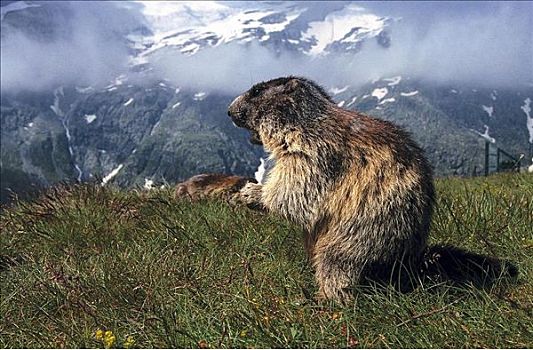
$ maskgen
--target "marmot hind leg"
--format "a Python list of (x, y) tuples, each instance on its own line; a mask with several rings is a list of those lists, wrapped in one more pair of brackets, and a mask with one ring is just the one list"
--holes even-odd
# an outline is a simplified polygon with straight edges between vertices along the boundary
[(330, 299), (345, 303), (351, 300), (353, 296), (352, 287), (358, 283), (359, 276), (362, 272), (363, 266), (359, 268), (343, 254), (342, 249), (331, 246), (322, 251), (316, 251), (312, 261), (315, 268), (315, 277), (319, 286), (318, 299), (321, 300)]
[(229, 203), (234, 205), (246, 203), (241, 195), (241, 190), (248, 184), (253, 184), (257, 181), (252, 178), (232, 175), (218, 174), (202, 174), (194, 176), (183, 182), (176, 185), (175, 194), (175, 198), (186, 198), (195, 201), (203, 199), (222, 199)]

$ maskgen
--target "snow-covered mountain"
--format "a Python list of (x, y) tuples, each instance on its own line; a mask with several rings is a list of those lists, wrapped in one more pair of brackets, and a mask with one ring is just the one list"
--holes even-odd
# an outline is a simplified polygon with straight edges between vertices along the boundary
[(145, 57), (163, 48), (177, 50), (182, 53), (193, 54), (206, 47), (213, 47), (234, 42), (242, 44), (257, 42), (264, 46), (273, 48), (278, 52), (283, 49), (313, 56), (342, 52), (357, 52), (365, 40), (374, 38), (386, 47), (389, 43), (386, 28), (392, 19), (374, 15), (357, 5), (351, 4), (317, 18), (307, 15), (308, 9), (304, 6), (292, 3), (271, 5), (259, 3), (243, 8), (236, 8), (218, 2), (162, 3), (147, 1), (141, 1), (142, 11), (152, 35), (148, 36), (131, 34), (127, 36), (134, 48), (139, 50), (138, 57)]
[[(112, 4), (120, 10), (138, 21), (135, 25), (131, 24), (123, 33), (132, 51), (132, 63), (142, 62), (149, 56), (162, 49), (170, 49), (186, 54), (194, 54), (203, 49), (231, 43), (248, 44), (254, 42), (279, 52), (283, 50), (298, 52), (311, 56), (325, 55), (338, 52), (352, 53), (357, 52), (366, 40), (374, 39), (386, 47), (391, 43), (387, 30), (393, 19), (372, 14), (359, 5), (351, 4), (341, 6), (324, 4), (321, 10), (317, 11), (315, 6), (309, 9), (309, 3), (285, 2), (278, 3), (260, 2), (249, 3), (242, 7), (235, 6), (230, 2), (204, 1), (179, 2), (168, 1), (132, 1)], [(61, 5), (53, 2), (33, 1), (23, 1), (7, 2), (2, 1), (1, 15), (6, 27), (12, 26), (24, 32), (31, 32), (34, 28), (49, 31), (59, 23), (42, 19), (64, 11), (68, 12), (81, 5), (74, 3)], [(15, 22), (22, 17), (37, 14), (41, 17), (41, 21), (25, 28)]]

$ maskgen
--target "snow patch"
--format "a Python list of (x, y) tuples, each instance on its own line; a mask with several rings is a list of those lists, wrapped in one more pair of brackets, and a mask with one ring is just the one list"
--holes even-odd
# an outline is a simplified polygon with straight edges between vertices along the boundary
[(407, 92), (401, 92), (400, 95), (402, 96), (409, 97), (417, 95), (420, 92), (416, 90), (415, 91)]
[(174, 109), (178, 107), (179, 105), (180, 107), (181, 102), (179, 102), (175, 103), (172, 107), (172, 109)]
[(28, 127), (31, 127), (29, 128), (33, 127), (34, 123), (32, 122), (31, 121), (28, 125)]
[(351, 100), (347, 105), (346, 107), (348, 107), (355, 103), (356, 99), (357, 101), (357, 96), (354, 96)]
[(388, 91), (388, 90), (385, 86), (384, 88), (380, 88), (374, 89), (371, 95), (379, 100), (380, 100), (387, 95)]
[(89, 93), (95, 90), (94, 89), (92, 86), (84, 87), (78, 87), (76, 86), (75, 88), (77, 92), (84, 94)]
[(123, 168), (123, 164), (120, 164), (117, 168), (113, 169), (109, 174), (102, 179), (102, 181), (101, 185), (103, 186), (107, 184), (111, 179), (117, 175), (119, 171)]
[(317, 55), (322, 54), (329, 44), (338, 41), (344, 43), (357, 43), (366, 38), (376, 36), (382, 31), (386, 24), (386, 18), (377, 16), (372, 14), (364, 13), (364, 8), (351, 4), (341, 10), (330, 13), (322, 21), (310, 22), (308, 30), (302, 34), (302, 39), (316, 42), (309, 51), (309, 55)]
[(149, 190), (153, 189), (154, 188), (153, 183), (154, 183), (153, 180), (145, 178), (144, 186), (143, 184), (144, 189)]
[(493, 106), (488, 106), (482, 105), (482, 109), (490, 116), (488, 117), (492, 117), (494, 109), (493, 110)]
[(329, 89), (329, 92), (335, 95), (339, 94), (347, 90), (350, 86), (348, 85), (342, 88), (333, 87)]
[(174, 46), (184, 54), (194, 54), (202, 47), (196, 43), (203, 41), (212, 47), (218, 46), (236, 40), (243, 42), (249, 41), (256, 37), (254, 29), (262, 28), (265, 34), (260, 40), (267, 40), (270, 33), (282, 31), (305, 10), (293, 9), (288, 12), (283, 12), (284, 20), (277, 23), (264, 23), (260, 20), (269, 15), (281, 13), (267, 8), (256, 11), (243, 11), (242, 9), (213, 1), (172, 2), (168, 1), (139, 1), (143, 6), (142, 11), (153, 34), (150, 38), (131, 35), (127, 37), (135, 43), (148, 43), (147, 48), (140, 56), (146, 56), (161, 48)]
[(193, 99), (197, 101), (202, 101), (200, 100), (206, 99), (204, 98), (208, 95), (207, 94), (206, 92), (199, 92), (195, 94), (194, 95)]
[(451, 89), (450, 92), (456, 94), (458, 93), (458, 91), (454, 89)]
[(153, 135), (160, 124), (160, 120), (158, 120), (154, 125), (152, 128), (151, 133), (150, 131), (150, 136), (152, 136)]
[(257, 180), (258, 184), (264, 184), (266, 180), (266, 175), (267, 177), (268, 173), (273, 166), (274, 162), (271, 158), (266, 159), (260, 158), (260, 165), (259, 165), (257, 170), (254, 175), (256, 180)]
[(61, 116), (61, 112), (59, 108), (57, 106), (53, 105), (50, 106), (50, 107), (56, 115)]
[(529, 134), (529, 143), (533, 143), (533, 118), (530, 113), (531, 113), (531, 100), (529, 97), (524, 100), (524, 105), (520, 107), (523, 110), (527, 117), (527, 127)]
[(345, 101), (343, 100), (341, 101), (337, 104), (339, 108), (340, 107), (343, 107), (345, 103)]
[(399, 84), (402, 79), (402, 77), (400, 76), (396, 76), (391, 78), (386, 78), (382, 80), (390, 82), (386, 85), (390, 86), (394, 86), (398, 84)]
[(484, 125), (485, 130), (484, 133), (481, 133), (475, 130), (471, 130), (473, 131), (477, 134), (483, 138), (487, 141), (491, 143), (495, 143), (496, 141), (494, 138), (489, 135), (489, 127), (486, 125)]
[(124, 106), (127, 106), (131, 104), (134, 100), (134, 98), (130, 98), (127, 102), (124, 103)]
[(84, 117), (87, 123), (87, 124), (91, 124), (95, 119), (96, 121), (97, 116), (95, 114), (87, 115), (87, 113)]
[(56, 115), (60, 117), (64, 117), (64, 115), (63, 110), (62, 112), (59, 105), (59, 101), (60, 95), (64, 96), (63, 87), (59, 87), (59, 88), (54, 89), (54, 104), (50, 106), (50, 107)]
[(395, 98), (389, 98), (382, 100), (379, 104), (381, 105), (387, 103), (395, 102)]
[(493, 90), (490, 95), (491, 99), (495, 101), (497, 98), (497, 91), (495, 90)]
[(123, 84), (124, 81), (128, 79), (126, 75), (124, 74), (119, 75), (117, 78), (115, 78), (114, 84), (118, 86)]

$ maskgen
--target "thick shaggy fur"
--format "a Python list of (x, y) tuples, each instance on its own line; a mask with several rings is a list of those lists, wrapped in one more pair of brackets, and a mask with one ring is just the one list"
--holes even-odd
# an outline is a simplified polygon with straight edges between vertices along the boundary
[[(428, 254), (426, 244), (434, 200), (434, 190), (431, 169), (421, 150), (406, 132), (391, 123), (337, 107), (321, 87), (304, 78), (286, 77), (257, 84), (233, 101), (228, 112), (234, 123), (251, 131), (251, 142), (263, 144), (275, 162), (263, 185), (248, 182), (241, 191), (244, 201), (253, 206), (262, 206), (300, 224), (304, 228), (306, 249), (315, 271), (320, 297), (345, 301), (350, 298), (350, 287), (370, 279), (387, 281), (397, 269), (437, 271), (436, 264), (442, 256), (449, 257), (450, 250), (442, 250), (445, 254), (438, 254), (437, 249)], [(433, 259), (433, 263), (423, 264), (429, 254)]]

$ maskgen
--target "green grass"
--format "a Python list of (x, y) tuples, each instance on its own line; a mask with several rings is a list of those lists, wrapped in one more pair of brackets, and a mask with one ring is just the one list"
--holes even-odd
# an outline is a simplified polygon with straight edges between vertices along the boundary
[(314, 299), (317, 288), (303, 250), (300, 230), (282, 219), (215, 202), (191, 203), (173, 201), (171, 189), (145, 193), (138, 191), (124, 192), (94, 185), (53, 188), (36, 201), (19, 203), (16, 207), (4, 209), (0, 215), (1, 241), (0, 346), (21, 348), (52, 347), (91, 348), (106, 345), (94, 336), (97, 330), (112, 331), (115, 338), (112, 347), (123, 347), (128, 336), (135, 340), (133, 347), (189, 348), (194, 347), (241, 348), (252, 347), (279, 347), (320, 348), (339, 347), (418, 348), (479, 347), (533, 347), (532, 307), (533, 303), (533, 176), (523, 174), (471, 179), (443, 179), (437, 181), (438, 201), (431, 234), (431, 243), (446, 243), (514, 261), (520, 269), (518, 281), (501, 280), (488, 289), (428, 284), (404, 295), (390, 288), (361, 287), (352, 303), (344, 306), (332, 302), (319, 304)]

